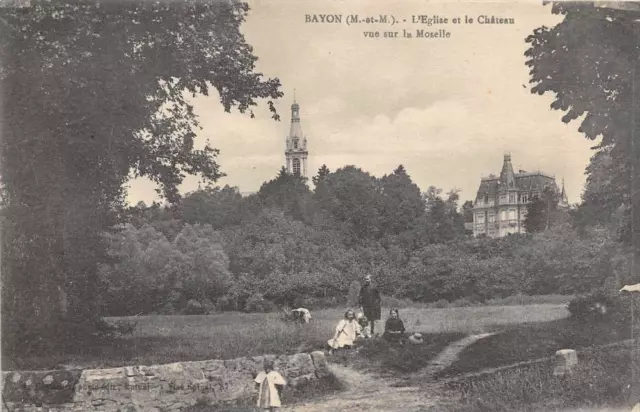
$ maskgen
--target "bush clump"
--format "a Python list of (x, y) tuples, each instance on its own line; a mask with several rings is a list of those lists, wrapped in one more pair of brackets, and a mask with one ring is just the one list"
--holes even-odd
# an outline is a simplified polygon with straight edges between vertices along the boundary
[(263, 294), (256, 293), (248, 298), (245, 304), (245, 312), (259, 312), (263, 313), (270, 312), (277, 310), (277, 306), (272, 302), (264, 298)]
[(578, 321), (591, 323), (598, 322), (612, 322), (620, 331), (630, 331), (633, 318), (633, 327), (637, 328), (640, 323), (638, 318), (640, 317), (640, 299), (632, 294), (628, 293), (611, 292), (604, 290), (598, 290), (589, 294), (577, 296), (567, 305), (572, 318)]
[(207, 314), (207, 308), (198, 301), (196, 300), (189, 300), (186, 307), (183, 312), (186, 315), (200, 315)]

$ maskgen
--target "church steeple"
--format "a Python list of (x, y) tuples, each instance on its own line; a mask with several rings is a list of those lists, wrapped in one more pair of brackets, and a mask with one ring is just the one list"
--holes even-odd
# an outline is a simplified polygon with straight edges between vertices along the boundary
[(560, 197), (560, 202), (559, 202), (561, 207), (569, 207), (569, 205), (568, 198), (566, 193), (565, 186), (564, 177), (562, 180), (562, 185)]
[(291, 106), (291, 121), (289, 134), (286, 139), (285, 157), (286, 159), (286, 169), (288, 173), (305, 177), (307, 177), (307, 158), (308, 154), (307, 149), (307, 140), (303, 133), (300, 120), (300, 107), (295, 98), (295, 89), (293, 103)]
[(303, 139), (303, 134), (300, 122), (299, 104), (295, 100), (294, 96), (294, 101), (291, 107), (291, 122), (289, 136), (290, 138), (294, 138)]

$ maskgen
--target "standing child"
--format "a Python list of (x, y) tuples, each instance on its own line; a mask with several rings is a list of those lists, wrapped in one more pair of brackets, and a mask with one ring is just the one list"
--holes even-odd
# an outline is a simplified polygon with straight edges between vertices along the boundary
[(282, 389), (286, 382), (280, 373), (274, 370), (274, 361), (269, 359), (265, 359), (263, 364), (264, 366), (264, 371), (261, 371), (255, 378), (256, 387), (258, 388), (258, 398), (257, 407), (271, 411), (277, 411), (281, 405), (280, 397)]

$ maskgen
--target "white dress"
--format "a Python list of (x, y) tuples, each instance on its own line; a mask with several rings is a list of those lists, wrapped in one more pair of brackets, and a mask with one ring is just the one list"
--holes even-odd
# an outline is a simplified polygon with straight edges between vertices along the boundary
[(286, 385), (286, 382), (279, 372), (273, 370), (269, 372), (262, 371), (256, 376), (255, 381), (256, 383), (260, 384), (257, 406), (262, 408), (281, 407), (281, 402), (277, 389), (275, 385)]
[(335, 349), (341, 348), (347, 345), (352, 345), (356, 339), (361, 333), (361, 327), (355, 319), (351, 321), (344, 319), (338, 323), (334, 337), (328, 341), (329, 346)]

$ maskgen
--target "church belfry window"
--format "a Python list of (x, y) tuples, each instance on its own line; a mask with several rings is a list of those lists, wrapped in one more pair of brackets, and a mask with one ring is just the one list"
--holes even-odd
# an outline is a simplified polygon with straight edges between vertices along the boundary
[(293, 173), (294, 175), (299, 176), (300, 174), (300, 159), (296, 158), (294, 158), (293, 160), (292, 158)]
[(298, 140), (296, 137), (293, 141), (293, 145), (294, 149), (298, 149)]

